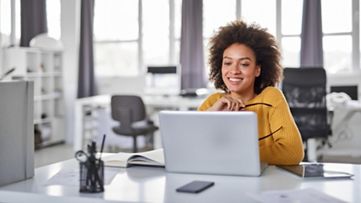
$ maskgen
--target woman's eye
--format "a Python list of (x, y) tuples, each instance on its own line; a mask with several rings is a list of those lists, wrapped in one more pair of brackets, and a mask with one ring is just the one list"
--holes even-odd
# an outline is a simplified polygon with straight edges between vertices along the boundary
[(241, 66), (246, 67), (247, 67), (251, 64), (247, 63), (242, 63)]
[(227, 66), (231, 65), (233, 63), (229, 62), (224, 62), (223, 64)]

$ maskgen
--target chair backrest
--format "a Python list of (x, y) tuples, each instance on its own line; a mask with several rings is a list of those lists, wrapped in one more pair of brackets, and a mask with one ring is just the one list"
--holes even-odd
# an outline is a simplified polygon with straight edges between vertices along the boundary
[(327, 115), (326, 94), (326, 71), (321, 67), (317, 67), (313, 68), (284, 68), (284, 79), (282, 83), (282, 90), (286, 98), (293, 116), (302, 136), (303, 140), (307, 140), (308, 138), (323, 137), (327, 137), (329, 133), (329, 128)]
[(134, 95), (113, 95), (111, 98), (111, 114), (113, 119), (120, 122), (123, 127), (129, 127), (130, 129), (131, 124), (137, 121), (141, 121), (146, 119), (146, 111), (144, 103), (141, 97)]

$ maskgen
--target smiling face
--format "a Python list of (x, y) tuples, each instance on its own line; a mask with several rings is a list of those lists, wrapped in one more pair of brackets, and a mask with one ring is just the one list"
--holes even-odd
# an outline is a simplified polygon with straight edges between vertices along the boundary
[(231, 93), (242, 97), (249, 98), (254, 97), (254, 88), (255, 78), (260, 75), (261, 69), (256, 63), (256, 59), (255, 54), (252, 49), (243, 44), (234, 43), (224, 50), (221, 72), (222, 70), (222, 78), (227, 88)]

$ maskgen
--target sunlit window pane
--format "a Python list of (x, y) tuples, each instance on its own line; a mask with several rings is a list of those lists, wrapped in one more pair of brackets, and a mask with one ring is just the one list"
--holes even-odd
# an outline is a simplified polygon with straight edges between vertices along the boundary
[(300, 64), (300, 37), (283, 37), (282, 40), (282, 54), (283, 58), (282, 63), (284, 67), (298, 67)]
[(323, 38), (324, 59), (324, 66), (327, 70), (329, 73), (346, 72), (352, 70), (352, 40), (351, 36), (327, 36)]
[[(274, 34), (275, 36), (276, 30), (276, 1), (274, 0), (242, 0), (241, 7), (241, 12), (242, 18), (246, 20), (249, 24), (254, 22), (258, 24), (262, 27), (264, 27), (268, 29), (270, 33)], [(219, 15), (215, 15), (216, 18)]]
[(177, 64), (180, 64), (180, 40), (176, 40), (174, 45), (175, 47), (175, 62), (173, 63)]
[(11, 4), (10, 6), (11, 1), (9, 0), (0, 0), (0, 15), (1, 13), (0, 22), (0, 30), (2, 34), (10, 35), (11, 29)]
[(203, 36), (207, 38), (208, 38), (213, 35), (214, 32), (217, 31), (220, 26), (223, 26), (232, 21), (236, 19), (236, 1), (234, 0), (221, 0), (223, 1), (215, 0), (206, 0), (204, 1), (203, 2)]
[(21, 29), (21, 20), (20, 15), (21, 17), (20, 6), (20, 0), (15, 0), (15, 8), (16, 6), (15, 11), (16, 9), (15, 13), (16, 17), (15, 22), (16, 20), (15, 25), (15, 33), (16, 31), (15, 36), (16, 40), (15, 44), (18, 45), (20, 43)]
[(169, 0), (154, 0), (150, 1), (146, 0), (143, 3), (143, 38), (144, 46), (143, 44), (144, 52), (144, 64), (167, 64), (169, 56), (169, 3), (168, 5)]
[(134, 40), (138, 38), (138, 1), (134, 0), (99, 0), (95, 2), (94, 25), (94, 40)]
[(60, 15), (61, 9), (60, 4), (60, 0), (47, 0), (46, 3), (47, 22), (48, 31), (48, 35), (56, 39), (59, 39), (61, 31), (60, 30)]
[(299, 34), (301, 33), (302, 23), (303, 1), (304, 0), (291, 0), (293, 1), (287, 0), (282, 0), (282, 17), (281, 21), (282, 25), (282, 34), (286, 35), (295, 34)]
[(174, 6), (175, 6), (174, 10), (175, 14), (174, 13), (175, 19), (175, 26), (174, 24), (175, 32), (175, 37), (176, 39), (180, 39), (181, 31), (181, 16), (182, 4), (182, 0), (174, 0)]
[(133, 43), (96, 43), (95, 46), (95, 72), (97, 76), (117, 76), (121, 75), (126, 76), (133, 76), (138, 74), (138, 61), (137, 54), (138, 56), (137, 47), (137, 43)]
[(0, 22), (0, 31), (1, 35), (0, 37), (1, 47), (3, 47), (9, 45), (10, 41), (11, 23), (11, 17), (10, 0), (0, 0), (0, 15), (1, 13)]
[(210, 69), (208, 61), (209, 57), (209, 41), (210, 40), (206, 39), (203, 41), (204, 45), (204, 62), (205, 72), (207, 76), (207, 79), (210, 72)]
[(326, 33), (348, 32), (352, 32), (352, 0), (323, 0), (321, 1), (322, 13), (322, 17), (323, 21), (322, 22), (323, 32)]
[[(0, 21), (0, 35), (1, 33), (0, 40), (0, 46), (3, 47), (9, 46), (11, 42), (10, 36), (11, 34), (11, 1), (13, 0), (0, 0), (0, 16), (1, 14)], [(15, 45), (19, 43), (18, 42), (20, 38), (20, 0), (15, 0)]]

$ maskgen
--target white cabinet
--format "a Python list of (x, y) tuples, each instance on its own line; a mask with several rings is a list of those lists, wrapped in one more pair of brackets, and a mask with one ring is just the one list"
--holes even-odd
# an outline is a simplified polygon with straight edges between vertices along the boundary
[(34, 81), (34, 128), (40, 132), (42, 142), (41, 146), (52, 144), (65, 141), (64, 111), (63, 75), (62, 52), (60, 51), (54, 51), (37, 48), (21, 47), (13, 47), (3, 50), (3, 70), (15, 68), (15, 71), (11, 74), (13, 80), (29, 80)]

